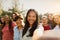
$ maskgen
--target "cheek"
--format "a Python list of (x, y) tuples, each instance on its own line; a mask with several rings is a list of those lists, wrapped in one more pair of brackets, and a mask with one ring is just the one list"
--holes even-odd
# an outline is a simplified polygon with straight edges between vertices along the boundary
[(56, 19), (53, 20), (56, 22), (58, 22), (58, 20)]
[(47, 20), (43, 20), (43, 23), (47, 23), (48, 21)]
[(20, 24), (22, 24), (22, 20), (20, 20)]
[(36, 21), (36, 17), (28, 17), (27, 19), (28, 21), (33, 20), (31, 21)]
[(34, 17), (33, 20), (36, 21), (36, 17)]
[(29, 24), (33, 24), (36, 20), (36, 18), (32, 17), (30, 18), (29, 16), (27, 19), (29, 23)]
[(29, 19), (31, 18), (27, 17), (27, 21), (31, 20)]

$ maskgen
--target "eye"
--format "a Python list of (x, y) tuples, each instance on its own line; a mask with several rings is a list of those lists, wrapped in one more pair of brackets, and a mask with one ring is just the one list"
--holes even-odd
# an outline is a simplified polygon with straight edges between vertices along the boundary
[(31, 17), (31, 15), (28, 15), (28, 17)]

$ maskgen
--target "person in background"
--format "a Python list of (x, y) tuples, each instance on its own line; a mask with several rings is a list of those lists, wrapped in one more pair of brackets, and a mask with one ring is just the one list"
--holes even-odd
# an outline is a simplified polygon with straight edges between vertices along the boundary
[(14, 26), (14, 40), (22, 40), (22, 32), (23, 28), (22, 21), (23, 18), (20, 16), (16, 16), (15, 19), (16, 24), (17, 24), (15, 28)]
[(0, 40), (2, 40), (2, 26), (0, 22)]
[(12, 18), (14, 22), (16, 15), (16, 14), (12, 14)]
[(56, 27), (55, 25), (54, 30), (56, 30), (60, 29), (60, 15), (55, 15), (54, 18), (54, 22), (56, 23)]
[(32, 40), (32, 37), (34, 32), (38, 25), (38, 16), (37, 12), (33, 9), (29, 9), (26, 16), (24, 30), (23, 28), (22, 37), (23, 37), (22, 40)]
[(48, 20), (47, 16), (42, 16), (42, 26), (43, 26), (45, 31), (48, 30), (50, 30), (50, 25), (48, 24)]
[(53, 13), (52, 15), (51, 13), (47, 15), (48, 19), (48, 23), (50, 24), (50, 29), (53, 29), (54, 25), (55, 27), (53, 19)]
[(13, 40), (13, 30), (14, 24), (11, 20), (8, 15), (5, 15), (5, 19), (4, 17), (5, 21), (2, 28), (2, 40)]
[(12, 15), (12, 20), (15, 25), (17, 25), (15, 21), (15, 17), (20, 15), (16, 12), (15, 11)]
[(0, 40), (2, 40), (2, 27), (1, 18), (3, 17), (0, 17)]
[(17, 13), (19, 12), (15, 12), (12, 14), (12, 18), (14, 22), (15, 21), (15, 17), (20, 15)]
[(1, 17), (1, 24), (4, 24), (5, 20), (4, 21), (4, 17)]

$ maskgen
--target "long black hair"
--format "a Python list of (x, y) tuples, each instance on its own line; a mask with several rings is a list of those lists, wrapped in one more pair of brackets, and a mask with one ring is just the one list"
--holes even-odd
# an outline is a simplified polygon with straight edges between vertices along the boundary
[(36, 15), (36, 20), (33, 24), (31, 29), (29, 31), (29, 36), (32, 37), (33, 35), (34, 30), (37, 28), (38, 24), (38, 16), (37, 12), (33, 9), (29, 9), (26, 16), (24, 29), (23, 28), (22, 38), (26, 33), (27, 31), (30, 26), (28, 20), (27, 22), (28, 15), (32, 10)]

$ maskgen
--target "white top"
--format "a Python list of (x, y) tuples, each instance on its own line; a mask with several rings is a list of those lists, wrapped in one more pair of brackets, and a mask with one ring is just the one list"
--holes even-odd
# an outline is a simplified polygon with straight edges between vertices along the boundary
[(57, 26), (52, 30), (59, 30), (59, 28), (60, 30), (59, 25), (55, 25)]
[(40, 24), (36, 30), (35, 29), (34, 34), (32, 40), (36, 40), (42, 36), (44, 31), (44, 29), (42, 25), (42, 23), (40, 23)]

